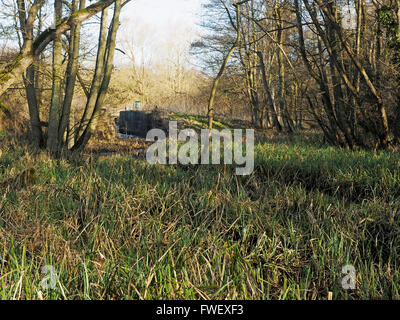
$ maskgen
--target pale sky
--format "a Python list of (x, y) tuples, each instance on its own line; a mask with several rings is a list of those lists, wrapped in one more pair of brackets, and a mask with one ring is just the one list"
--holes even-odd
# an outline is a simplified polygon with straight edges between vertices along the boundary
[[(146, 63), (161, 61), (171, 54), (171, 45), (172, 41), (181, 51), (188, 51), (188, 46), (190, 42), (198, 38), (199, 30), (197, 23), (200, 22), (201, 6), (206, 0), (131, 0), (133, 1), (124, 7), (121, 20), (121, 27), (119, 31), (119, 46), (126, 52), (133, 48), (136, 61), (140, 63), (142, 56), (146, 56)], [(128, 63), (129, 59), (118, 53), (115, 63), (118, 64)]]
[[(171, 57), (171, 51), (178, 49), (187, 53), (191, 42), (197, 39), (200, 31), (197, 23), (201, 20), (202, 6), (207, 0), (131, 0), (123, 9), (121, 15), (121, 26), (118, 32), (118, 42), (117, 47), (125, 52), (131, 46), (137, 63), (140, 64), (144, 55), (146, 63), (160, 63)], [(131, 59), (117, 51), (114, 62), (116, 66), (131, 63)], [(97, 42), (98, 33), (98, 24), (95, 30), (85, 39), (90, 42)], [(170, 47), (173, 41), (175, 49)], [(52, 21), (51, 17), (48, 21)]]
[(168, 26), (171, 22), (178, 21), (184, 24), (193, 25), (196, 18), (196, 14), (200, 12), (201, 8), (202, 0), (133, 0), (124, 7), (122, 16), (134, 18), (137, 17), (142, 17), (145, 21), (152, 22), (155, 26), (168, 28)]

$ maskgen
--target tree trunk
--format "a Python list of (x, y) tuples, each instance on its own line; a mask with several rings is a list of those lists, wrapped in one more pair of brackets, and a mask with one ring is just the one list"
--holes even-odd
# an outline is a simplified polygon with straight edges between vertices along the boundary
[(108, 12), (108, 7), (102, 11), (100, 30), (99, 37), (99, 45), (97, 54), (95, 70), (89, 95), (81, 122), (80, 123), (76, 138), (76, 142), (83, 135), (87, 128), (94, 111), (96, 103), (100, 90), (104, 69), (104, 61), (106, 56), (107, 38)]
[(35, 77), (35, 68), (33, 64), (26, 70), (26, 76), (24, 76), (24, 80), (25, 88), (28, 104), (32, 134), (32, 141), (36, 147), (41, 147), (43, 143), (43, 136), (42, 129), (40, 123), (39, 106), (37, 98), (37, 94), (35, 86), (36, 79), (37, 75)]
[(227, 64), (231, 56), (240, 43), (241, 39), (241, 18), (240, 5), (248, 1), (245, 1), (241, 3), (235, 4), (236, 10), (236, 27), (237, 37), (235, 42), (225, 57), (221, 66), (218, 74), (214, 80), (209, 99), (208, 106), (208, 126), (209, 130), (213, 130), (214, 112), (214, 103), (215, 97), (219, 83), (225, 70)]
[(91, 133), (95, 130), (97, 123), (97, 117), (98, 113), (102, 106), (107, 92), (111, 77), (116, 44), (116, 39), (117, 33), (120, 23), (120, 14), (122, 6), (122, 0), (116, 0), (115, 2), (114, 15), (111, 24), (111, 28), (108, 34), (106, 45), (107, 50), (104, 57), (103, 66), (103, 77), (98, 93), (94, 109), (84, 130), (82, 134), (78, 139), (76, 144), (73, 149), (78, 149), (84, 147), (87, 143), (90, 137)]
[[(49, 119), (48, 137), (47, 144), (47, 149), (52, 152), (57, 152), (58, 148), (58, 136), (59, 122), (61, 113), (62, 81), (62, 44), (61, 33), (55, 39), (53, 45), (53, 76), (52, 91), (50, 108)], [(62, 18), (62, 0), (55, 0), (54, 6), (55, 10), (55, 24), (57, 25)]]
[(276, 109), (275, 101), (270, 88), (266, 75), (266, 70), (263, 56), (262, 52), (258, 51), (257, 54), (259, 58), (260, 66), (263, 82), (264, 87), (266, 94), (267, 100), (267, 104), (270, 108), (270, 112), (272, 119), (274, 127), (278, 129), (278, 131), (282, 131), (282, 126), (280, 122), (279, 123), (278, 115)]
[[(74, 94), (75, 86), (78, 70), (78, 66), (80, 42), (81, 23), (79, 23), (72, 27), (69, 40), (69, 49), (68, 54), (69, 58), (66, 73), (66, 83), (65, 94), (60, 123), (58, 135), (59, 135), (59, 141), (61, 146), (64, 142), (65, 131), (67, 130), (66, 141), (67, 146), (69, 149), (73, 147), (74, 143), (74, 129), (75, 125), (74, 112), (72, 105), (72, 102)], [(79, 0), (73, 0), (71, 13), (77, 12)], [(85, 5), (85, 0), (80, 0), (79, 7), (81, 10)]]

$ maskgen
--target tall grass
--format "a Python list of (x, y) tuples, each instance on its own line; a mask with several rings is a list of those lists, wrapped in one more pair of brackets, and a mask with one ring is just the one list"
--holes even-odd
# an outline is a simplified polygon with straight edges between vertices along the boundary
[[(0, 298), (5, 299), (327, 299), (330, 292), (334, 299), (400, 299), (400, 279), (399, 257), (400, 203), (399, 154), (386, 153), (352, 152), (302, 143), (267, 143), (256, 147), (256, 169), (250, 177), (236, 177), (232, 166), (152, 166), (128, 156), (115, 156), (104, 159), (93, 156), (72, 156), (59, 160), (52, 159), (44, 153), (34, 155), (19, 144), (4, 148), (0, 160), (0, 234)], [(342, 268), (346, 265), (353, 265), (357, 272), (357, 289), (349, 292), (342, 288)], [(42, 286), (44, 276), (40, 269), (46, 265), (55, 266), (58, 276), (55, 288), (46, 290)], [(34, 167), (34, 178), (22, 179), (23, 173)]]

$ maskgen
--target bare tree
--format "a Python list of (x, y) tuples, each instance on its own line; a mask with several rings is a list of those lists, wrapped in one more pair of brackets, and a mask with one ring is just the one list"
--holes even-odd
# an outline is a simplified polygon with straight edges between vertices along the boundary
[[(220, 81), (231, 56), (240, 43), (241, 39), (241, 10), (240, 6), (243, 4), (248, 2), (249, 0), (234, 3), (236, 14), (236, 26), (232, 19), (231, 22), (235, 29), (237, 34), (236, 39), (232, 46), (228, 52), (225, 57), (218, 73), (214, 80), (210, 95), (208, 106), (208, 127), (211, 131), (213, 127), (214, 115), (214, 102), (217, 89)], [(224, 2), (228, 15), (229, 15), (229, 10)]]
[[(102, 10), (115, 2), (115, 0), (101, 0), (91, 5), (61, 20), (54, 29), (50, 28), (43, 32), (34, 39), (29, 37), (24, 41), (19, 54), (11, 61), (1, 68), (0, 73), (0, 96), (21, 76), (34, 61), (34, 60), (47, 46), (50, 43), (60, 35), (68, 31), (71, 27), (88, 19)], [(39, 11), (45, 2), (45, 0), (35, 0), (32, 5), (27, 11), (25, 27), (28, 31), (33, 30), (36, 19)]]
[[(96, 116), (103, 103), (112, 72), (116, 38), (119, 22), (119, 17), (122, 6), (130, 1), (114, 0), (102, 0), (85, 8), (85, 0), (71, 0), (71, 2), (55, 0), (54, 5), (54, 15), (55, 27), (42, 32), (40, 27), (35, 38), (34, 29), (36, 23), (41, 24), (38, 14), (45, 1), (35, 1), (27, 11), (25, 0), (17, 0), (18, 8), (18, 19), (22, 36), (20, 53), (14, 60), (4, 66), (0, 75), (0, 95), (18, 78), (18, 74), (23, 74), (29, 108), (34, 141), (36, 145), (43, 145), (42, 123), (39, 116), (38, 93), (35, 87), (38, 80), (35, 71), (34, 63), (49, 43), (53, 41), (52, 60), (52, 89), (49, 116), (47, 139), (46, 146), (51, 152), (56, 153), (65, 148), (78, 148), (85, 145), (96, 125)], [(101, 11), (103, 17), (101, 27), (95, 72), (90, 91), (86, 89), (78, 75), (78, 70), (81, 32), (81, 23), (94, 15)], [(80, 131), (77, 132), (72, 104), (77, 77), (85, 91), (88, 101), (80, 126)], [(108, 7), (114, 3), (114, 16), (108, 32), (108, 21), (107, 17)], [(63, 19), (63, 4), (69, 12), (68, 17)], [(61, 36), (69, 30), (68, 41), (66, 44)], [(67, 55), (67, 67), (63, 67), (64, 51)]]

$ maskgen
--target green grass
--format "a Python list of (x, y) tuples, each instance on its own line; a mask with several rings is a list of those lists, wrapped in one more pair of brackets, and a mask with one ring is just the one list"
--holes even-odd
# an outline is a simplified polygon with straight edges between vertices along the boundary
[[(256, 147), (256, 166), (252, 176), (236, 177), (231, 166), (152, 166), (129, 157), (117, 156), (101, 161), (89, 156), (55, 160), (44, 154), (33, 155), (20, 145), (4, 149), (0, 161), (0, 178), (8, 183), (0, 185), (0, 299), (295, 299), (327, 299), (329, 291), (333, 293), (333, 299), (400, 299), (400, 204), (399, 153), (352, 152), (302, 143), (267, 143)], [(347, 292), (341, 288), (342, 266), (353, 265), (357, 272), (357, 290)], [(58, 279), (55, 290), (41, 289), (41, 267), (51, 265), (57, 269)], [(37, 177), (30, 183), (18, 183), (17, 174), (31, 167), (35, 168)]]
[[(182, 123), (190, 125), (190, 127), (197, 130), (206, 129), (208, 128), (208, 117), (206, 116), (194, 115), (190, 115), (182, 113), (173, 113), (169, 118), (169, 120), (174, 121), (182, 122)], [(229, 129), (232, 127), (232, 124), (227, 121), (221, 121), (215, 120), (213, 124), (214, 129), (218, 130)]]

